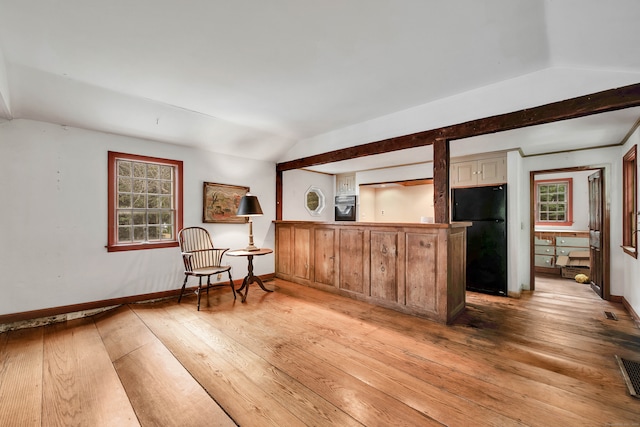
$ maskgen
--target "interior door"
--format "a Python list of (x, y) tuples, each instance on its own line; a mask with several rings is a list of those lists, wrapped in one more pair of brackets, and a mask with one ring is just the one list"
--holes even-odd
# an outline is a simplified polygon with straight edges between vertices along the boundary
[(600, 170), (588, 176), (589, 184), (589, 234), (591, 273), (591, 288), (602, 298), (604, 297), (603, 252), (603, 218), (602, 195), (603, 189), (602, 174)]

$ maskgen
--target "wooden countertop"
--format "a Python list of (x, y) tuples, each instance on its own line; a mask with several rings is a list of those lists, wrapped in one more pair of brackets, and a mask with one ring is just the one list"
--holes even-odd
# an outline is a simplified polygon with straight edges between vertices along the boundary
[(272, 223), (281, 224), (304, 224), (315, 225), (320, 224), (325, 225), (349, 227), (382, 227), (405, 228), (436, 228), (440, 229), (445, 228), (456, 228), (472, 226), (472, 222), (455, 222), (447, 224), (431, 223), (407, 223), (367, 222), (345, 221), (335, 221), (331, 222), (319, 221), (282, 220), (276, 220)]

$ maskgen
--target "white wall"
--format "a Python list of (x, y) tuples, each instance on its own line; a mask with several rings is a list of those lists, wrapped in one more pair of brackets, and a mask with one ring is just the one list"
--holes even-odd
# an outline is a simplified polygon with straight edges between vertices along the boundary
[[(0, 222), (2, 240), (0, 244), (0, 315), (162, 291), (180, 288), (184, 277), (179, 248), (173, 248), (107, 253), (107, 238), (107, 151), (116, 151), (184, 161), (184, 226), (203, 226), (211, 232), (217, 247), (242, 248), (248, 243), (248, 226), (244, 224), (202, 224), (202, 189), (203, 181), (246, 186), (257, 196), (266, 215), (254, 218), (254, 239), (257, 246), (274, 247), (274, 234), (272, 222), (275, 217), (275, 164), (213, 153), (179, 146), (26, 120), (14, 120), (0, 124), (0, 176), (2, 180)], [(255, 258), (254, 266), (257, 274), (274, 273), (274, 255), (267, 255)], [(228, 257), (234, 278), (239, 279), (247, 273), (246, 259)]]
[(433, 196), (434, 188), (432, 184), (410, 186), (393, 185), (382, 188), (360, 186), (360, 192), (359, 221), (414, 223), (420, 223), (422, 217), (434, 218), (434, 207)]
[(565, 230), (588, 231), (589, 223), (589, 187), (588, 176), (596, 171), (578, 171), (576, 172), (569, 172), (546, 174), (536, 174), (535, 180), (559, 180), (569, 178), (573, 178), (573, 210), (572, 214), (573, 220), (573, 224), (569, 226), (555, 226), (547, 225), (534, 227), (537, 230)]
[(382, 183), (386, 182), (403, 181), (433, 178), (433, 162), (426, 163), (423, 163), (411, 165), (371, 170), (356, 172), (356, 188), (363, 184)]
[[(334, 221), (335, 176), (326, 174), (302, 170), (292, 170), (283, 172), (283, 191), (282, 202), (283, 206), (282, 215), (282, 220), (299, 221)], [(326, 206), (322, 212), (317, 216), (311, 215), (305, 207), (305, 195), (307, 191), (311, 186), (317, 187), (324, 193)]]
[[(624, 256), (621, 247), (621, 203), (621, 166), (622, 160), (621, 147), (606, 148), (551, 155), (527, 157), (523, 159), (523, 165), (522, 176), (528, 176), (530, 171), (544, 171), (559, 168), (584, 166), (597, 167), (604, 167), (604, 181), (606, 192), (606, 203), (610, 211), (611, 224), (610, 231), (610, 247), (611, 295), (625, 295), (623, 280), (625, 275)], [(521, 212), (528, 212), (529, 198), (529, 187), (522, 188), (523, 193), (521, 203)], [(529, 247), (529, 237), (526, 241), (522, 240), (519, 244), (521, 248)]]

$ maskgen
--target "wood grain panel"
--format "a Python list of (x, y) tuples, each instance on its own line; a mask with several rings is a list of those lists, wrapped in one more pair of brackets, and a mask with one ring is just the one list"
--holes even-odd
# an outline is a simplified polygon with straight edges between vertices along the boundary
[(341, 229), (339, 233), (340, 249), (340, 288), (346, 290), (360, 293), (364, 293), (365, 288), (364, 269), (364, 258), (363, 260), (365, 234), (364, 230), (354, 229)]
[(292, 245), (292, 226), (279, 226), (277, 229), (277, 248), (275, 256), (276, 258), (276, 273), (283, 274), (289, 276), (292, 274), (292, 254), (293, 250)]
[(293, 229), (294, 237), (293, 266), (293, 276), (306, 280), (310, 279), (311, 259), (311, 229), (304, 227), (296, 227)]
[(6, 332), (0, 335), (0, 426), (34, 426), (41, 425), (42, 399), (43, 345), (43, 328), (33, 328)]
[(336, 272), (335, 268), (336, 262), (335, 244), (336, 230), (328, 228), (320, 228), (314, 230), (315, 234), (314, 259), (314, 278), (315, 282), (336, 287)]
[(437, 277), (438, 267), (437, 249), (438, 241), (436, 234), (424, 234), (406, 233), (406, 305), (410, 307), (416, 307), (430, 312), (437, 313), (438, 311)]
[(466, 229), (460, 229), (450, 234), (447, 245), (447, 268), (449, 285), (447, 288), (447, 305), (448, 317), (454, 318), (465, 309), (466, 301), (466, 294), (465, 290), (466, 286)]
[(397, 288), (397, 273), (398, 233), (394, 232), (381, 232), (371, 231), (371, 296), (394, 302), (398, 301)]

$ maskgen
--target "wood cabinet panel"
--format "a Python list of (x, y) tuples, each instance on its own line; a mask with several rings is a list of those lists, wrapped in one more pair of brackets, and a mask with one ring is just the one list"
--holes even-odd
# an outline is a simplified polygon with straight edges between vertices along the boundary
[(293, 276), (303, 279), (308, 280), (310, 279), (310, 270), (311, 232), (310, 228), (295, 227), (293, 230), (294, 237), (293, 238), (294, 243), (293, 260)]
[(277, 237), (278, 247), (276, 253), (276, 272), (289, 276), (292, 274), (292, 238), (293, 226), (282, 226), (277, 228), (276, 239)]
[(455, 229), (448, 236), (447, 261), (446, 265), (440, 267), (440, 273), (444, 273), (447, 277), (448, 285), (446, 289), (446, 307), (447, 317), (453, 317), (465, 310), (466, 300), (466, 266), (467, 262), (466, 257), (466, 231), (463, 229)]
[(466, 261), (466, 227), (471, 223), (441, 224), (352, 224), (291, 221), (276, 221), (276, 277), (340, 294), (410, 314), (422, 316), (443, 323), (451, 323), (465, 309)]
[(437, 251), (438, 243), (436, 234), (422, 234), (406, 233), (406, 305), (410, 307), (414, 307), (433, 312), (437, 312), (438, 300), (438, 296), (436, 291), (437, 269)]
[(336, 230), (329, 228), (320, 228), (315, 230), (314, 239), (315, 239), (314, 258), (314, 280), (319, 283), (332, 286), (335, 286), (336, 281), (335, 274), (336, 257), (335, 250), (335, 242)]
[(398, 300), (397, 267), (398, 235), (396, 232), (379, 232), (371, 231), (371, 271), (370, 275), (371, 279), (371, 296), (394, 302)]
[(364, 272), (364, 230), (356, 229), (341, 229), (339, 234), (340, 256), (340, 278), (339, 287), (342, 289), (360, 293), (364, 293), (365, 288), (363, 270)]

